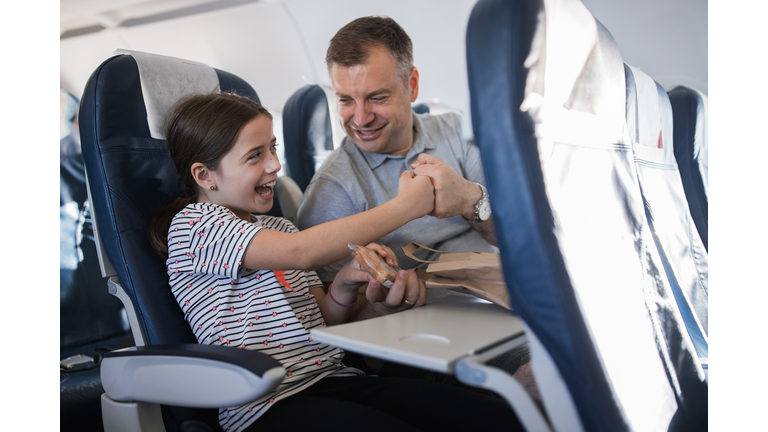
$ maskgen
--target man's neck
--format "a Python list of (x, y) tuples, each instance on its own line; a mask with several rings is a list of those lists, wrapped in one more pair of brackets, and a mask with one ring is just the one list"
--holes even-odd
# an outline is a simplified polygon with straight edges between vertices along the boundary
[(408, 137), (409, 141), (406, 146), (402, 149), (395, 152), (389, 153), (389, 155), (394, 156), (406, 156), (413, 146), (415, 142), (417, 133), (415, 122), (411, 129), (411, 133)]

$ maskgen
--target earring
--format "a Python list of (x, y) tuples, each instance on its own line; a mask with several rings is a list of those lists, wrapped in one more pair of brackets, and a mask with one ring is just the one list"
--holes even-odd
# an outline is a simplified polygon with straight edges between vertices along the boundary
[(210, 190), (212, 191), (216, 188), (214, 186), (210, 186)]

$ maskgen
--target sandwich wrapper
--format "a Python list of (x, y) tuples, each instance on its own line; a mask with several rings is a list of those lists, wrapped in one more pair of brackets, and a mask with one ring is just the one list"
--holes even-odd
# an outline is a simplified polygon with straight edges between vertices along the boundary
[[(416, 275), (425, 281), (427, 289), (448, 289), (473, 295), (510, 310), (511, 306), (507, 289), (503, 276), (499, 254), (484, 252), (446, 252), (433, 249), (412, 242), (402, 248), (405, 255), (416, 261), (429, 264), (426, 271), (419, 268), (415, 269)], [(418, 258), (413, 254), (420, 248), (441, 254), (438, 261), (429, 261)]]

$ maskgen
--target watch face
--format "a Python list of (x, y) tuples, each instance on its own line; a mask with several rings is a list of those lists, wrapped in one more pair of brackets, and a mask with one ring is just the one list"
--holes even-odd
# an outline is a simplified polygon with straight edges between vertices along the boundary
[(489, 219), (491, 215), (491, 210), (489, 201), (485, 200), (480, 206), (478, 214), (478, 218), (483, 221), (485, 221)]

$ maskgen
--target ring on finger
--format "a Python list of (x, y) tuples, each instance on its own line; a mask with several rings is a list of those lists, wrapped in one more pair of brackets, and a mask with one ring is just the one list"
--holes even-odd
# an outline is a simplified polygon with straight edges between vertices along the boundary
[(407, 299), (403, 299), (403, 303), (407, 305), (412, 306), (416, 303), (414, 302), (408, 301)]

